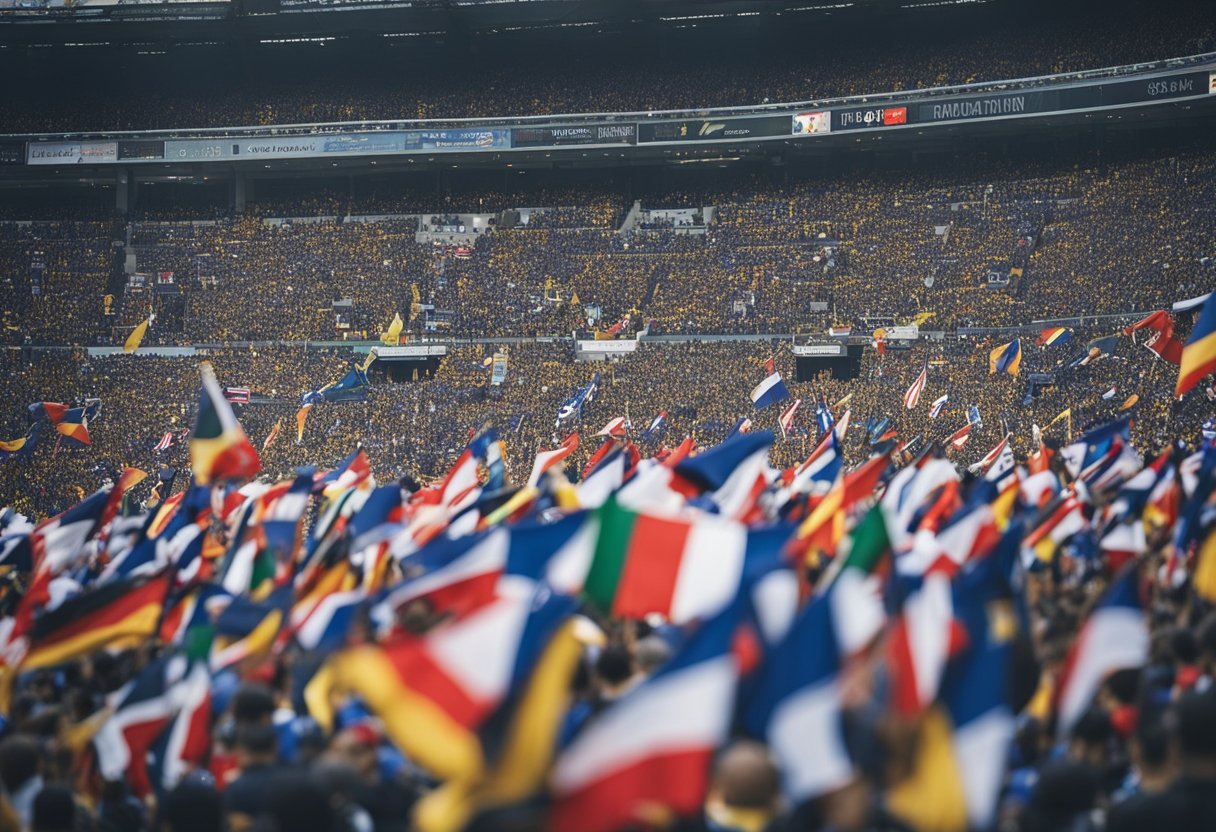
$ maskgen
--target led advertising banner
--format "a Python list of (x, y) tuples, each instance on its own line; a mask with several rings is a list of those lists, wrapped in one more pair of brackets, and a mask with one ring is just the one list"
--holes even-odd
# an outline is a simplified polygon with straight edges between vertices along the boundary
[(733, 139), (746, 140), (768, 138), (787, 137), (791, 135), (791, 115), (787, 113), (782, 115), (721, 119), (696, 119), (672, 121), (643, 122), (638, 125), (638, 143), (721, 141)]

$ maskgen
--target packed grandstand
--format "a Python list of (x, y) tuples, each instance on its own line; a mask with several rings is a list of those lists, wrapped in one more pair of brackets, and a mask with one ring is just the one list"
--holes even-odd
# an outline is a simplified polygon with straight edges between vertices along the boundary
[[(710, 32), (683, 31), (714, 14), (631, 19), (615, 37), (556, 16), (537, 42), (468, 31), (405, 56), (335, 33), (336, 59), (272, 43), (198, 78), (187, 46), (234, 56), (253, 8), (228, 11), (232, 43), (171, 45), (110, 19), (106, 45), (31, 44), (31, 27), (0, 17), (0, 68), (14, 81), (0, 106), (0, 831), (477, 830), (796, 832), (803, 830), (1200, 830), (1216, 825), (1216, 145), (1216, 9), (1197, 1), (1162, 10), (1131, 0), (1107, 8), (909, 8), (815, 6), (815, 25), (743, 2)], [(626, 124), (621, 144), (568, 143), (551, 125)], [(928, 117), (916, 101), (980, 102), (971, 125)], [(1034, 119), (1001, 103), (1008, 90), (1044, 90)], [(422, 141), (365, 152), (371, 130)], [(724, 139), (714, 131), (764, 122), (777, 133)], [(280, 137), (337, 136), (331, 147)]]

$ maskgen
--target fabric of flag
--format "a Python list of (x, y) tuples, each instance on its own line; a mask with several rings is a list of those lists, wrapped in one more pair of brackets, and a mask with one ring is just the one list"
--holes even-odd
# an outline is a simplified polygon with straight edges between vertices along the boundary
[(1001, 456), (1008, 447), (1009, 443), (1010, 435), (1006, 434), (998, 444), (976, 463), (968, 469), (973, 473), (986, 473)]
[(1052, 328), (1043, 329), (1036, 340), (1036, 344), (1043, 346), (1049, 346), (1067, 343), (1072, 337), (1072, 330), (1067, 327), (1050, 327)]
[(31, 426), (26, 436), (10, 441), (0, 442), (0, 462), (14, 457), (19, 458), (28, 457), (35, 447), (40, 436), (42, 428), (41, 423), (37, 422)]
[[(114, 712), (102, 725), (93, 739), (100, 774), (108, 781), (127, 781), (136, 797), (145, 798), (153, 792), (147, 769), (148, 753), (154, 741), (162, 732), (174, 714), (174, 707), (169, 695), (172, 683), (168, 677), (171, 660), (166, 657), (154, 660), (133, 680), (111, 695), (107, 704)], [(184, 664), (184, 660), (178, 659), (177, 663)]]
[(302, 397), (302, 404), (307, 405), (325, 402), (352, 401), (365, 401), (370, 384), (365, 372), (361, 367), (352, 366), (344, 376), (336, 382), (332, 382), (316, 390), (305, 393)]
[[(483, 772), (487, 757), (479, 733), (515, 688), (526, 680), (552, 638), (561, 630), (575, 609), (572, 600), (541, 587), (534, 592), (507, 595), (467, 615), (429, 632), (424, 638), (401, 638), (383, 645), (366, 645), (347, 649), (333, 657), (327, 680), (334, 688), (359, 695), (370, 710), (380, 718), (390, 739), (413, 761), (440, 779), (474, 780)], [(313, 713), (324, 724), (330, 721), (331, 714)]]
[(207, 758), (211, 750), (211, 719), (212, 713), (211, 678), (204, 663), (191, 660), (181, 678), (172, 681), (169, 693), (170, 703), (176, 713), (149, 749), (148, 774), (151, 786), (163, 794), (172, 790), (190, 772), (199, 768)]
[(843, 458), (840, 452), (836, 432), (833, 430), (819, 443), (811, 454), (795, 471), (790, 487), (791, 493), (804, 493), (819, 490), (826, 491), (837, 479), (843, 465)]
[(1216, 301), (1209, 298), (1205, 303), (1182, 353), (1178, 378), (1175, 389), (1175, 396), (1181, 397), (1216, 369)]
[(903, 398), (904, 405), (907, 410), (912, 410), (916, 408), (920, 397), (927, 382), (927, 362), (919, 374), (906, 391)]
[(268, 448), (272, 445), (277, 438), (281, 427), (282, 419), (280, 416), (276, 421), (263, 443), (261, 449), (261, 453), (265, 453)]
[(619, 437), (624, 437), (626, 432), (626, 421), (624, 417), (615, 417), (608, 422), (600, 431), (595, 434), (596, 436)]
[(727, 440), (739, 434), (745, 434), (751, 431), (752, 421), (749, 417), (741, 417), (727, 434)]
[(404, 327), (404, 322), (399, 313), (397, 313), (385, 332), (381, 333), (380, 338), (381, 343), (386, 345), (395, 346), (399, 343), (400, 335)]
[(579, 389), (559, 408), (556, 419), (556, 424), (560, 425), (566, 419), (574, 417), (581, 417), (586, 406), (593, 401), (600, 382), (600, 373), (596, 372), (586, 386)]
[(197, 483), (204, 485), (219, 479), (250, 479), (261, 470), (260, 460), (233, 413), (230, 405), (224, 398), (210, 365), (204, 363), (201, 368), (202, 386), (198, 410), (189, 443), (192, 470)]
[(948, 401), (949, 397), (948, 394), (944, 394), (933, 402), (928, 415), (930, 419), (936, 419), (940, 414), (942, 410)]
[(1142, 667), (1148, 660), (1149, 633), (1140, 599), (1137, 572), (1128, 568), (1115, 580), (1090, 614), (1069, 651), (1058, 686), (1057, 703), (1057, 732), (1059, 737), (1067, 738), (1077, 721), (1089, 707), (1101, 684), (1109, 674), (1117, 670)]
[(57, 431), (72, 442), (86, 447), (92, 443), (88, 427), (88, 422), (91, 415), (88, 407), (69, 408), (55, 425)]
[(802, 399), (798, 397), (789, 407), (784, 410), (779, 418), (779, 423), (781, 428), (783, 439), (787, 439), (790, 431), (792, 428), (795, 416), (798, 409), (802, 403)]
[(223, 388), (225, 399), (229, 402), (235, 404), (246, 404), (250, 403), (252, 394), (251, 388), (227, 386)]
[(654, 418), (646, 429), (641, 435), (641, 440), (646, 441), (652, 441), (658, 439), (664, 429), (668, 414), (667, 410), (662, 409)]
[(538, 485), (545, 472), (558, 465), (579, 447), (579, 435), (576, 431), (565, 438), (559, 447), (555, 449), (540, 451), (535, 458), (532, 470), (526, 485), (534, 487)]
[(30, 647), (22, 665), (25, 670), (53, 666), (116, 644), (127, 646), (141, 643), (155, 633), (169, 586), (169, 577), (165, 575), (149, 579), (139, 578), (117, 580), (86, 591), (65, 601), (57, 607), (36, 617), (30, 632)]
[(45, 401), (30, 403), (27, 408), (29, 419), (33, 421), (46, 418), (54, 424), (62, 420), (67, 411), (70, 409), (68, 405), (60, 403)]
[(758, 431), (734, 436), (721, 443), (677, 464), (674, 469), (679, 476), (696, 487), (700, 492), (709, 496), (722, 515), (728, 517), (739, 517), (759, 493), (756, 488), (757, 480), (763, 478), (768, 468), (768, 452), (776, 438), (771, 431)]
[(124, 342), (123, 351), (128, 354), (136, 352), (145, 336), (152, 321), (152, 316), (150, 316), (135, 327)]
[[(833, 608), (841, 587), (834, 586), (825, 593), (815, 597), (798, 614), (785, 637), (768, 651), (743, 704), (743, 723), (748, 732), (767, 743), (776, 757), (782, 776), (783, 792), (794, 805), (845, 785), (853, 776), (853, 765), (845, 743), (843, 731), (843, 697), (840, 677), (841, 655)], [(872, 602), (882, 610), (877, 594)]]
[(1117, 349), (1119, 337), (1118, 333), (1094, 339), (1088, 343), (1084, 354), (1072, 363), (1072, 366), (1086, 366), (1113, 353)]
[(1021, 352), (1020, 339), (1016, 339), (994, 349), (989, 354), (989, 375), (1000, 373), (1015, 376), (1019, 375), (1021, 358)]
[(553, 801), (549, 817), (552, 832), (610, 832), (653, 818), (657, 809), (668, 815), (692, 815), (702, 807), (709, 784), (709, 767), (715, 752), (729, 735), (738, 671), (731, 650), (736, 621), (730, 609), (699, 627), (672, 659), (650, 677), (606, 709), (562, 751), (555, 762), (551, 779)]
[(173, 443), (173, 433), (168, 431), (163, 434), (161, 439), (154, 448), (154, 452), (159, 454), (171, 447)]
[(955, 450), (961, 450), (966, 444), (970, 437), (973, 424), (969, 422), (949, 437), (948, 442), (951, 448)]
[(1124, 335), (1132, 335), (1136, 330), (1149, 329), (1152, 333), (1142, 344), (1161, 359), (1177, 366), (1181, 364), (1183, 345), (1174, 335), (1174, 321), (1172, 315), (1164, 309), (1154, 312), (1123, 330)]
[(694, 519), (672, 518), (631, 511), (611, 500), (598, 510), (600, 529), (583, 594), (600, 609), (616, 617), (640, 618), (657, 613), (678, 624), (713, 615), (732, 602), (740, 585), (747, 544), (746, 527), (708, 514)]
[(783, 382), (780, 373), (776, 372), (769, 375), (750, 392), (749, 397), (757, 409), (762, 409), (779, 402), (790, 398), (789, 392)]

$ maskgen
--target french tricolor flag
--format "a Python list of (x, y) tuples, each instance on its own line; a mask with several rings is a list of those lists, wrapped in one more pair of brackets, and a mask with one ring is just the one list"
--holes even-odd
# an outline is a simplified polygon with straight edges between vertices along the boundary
[(1106, 677), (1116, 670), (1141, 667), (1148, 660), (1149, 635), (1139, 595), (1136, 570), (1129, 569), (1116, 579), (1098, 605), (1094, 608), (1070, 650), (1058, 689), (1057, 708), (1059, 737), (1067, 737), (1077, 721), (1090, 706), (1097, 691)]
[(769, 375), (751, 391), (750, 397), (756, 408), (762, 409), (776, 403), (789, 399), (790, 395), (782, 380), (780, 372), (774, 372)]
[(732, 609), (708, 621), (693, 634), (678, 653), (656, 673), (606, 709), (562, 751), (555, 764), (551, 781), (554, 799), (548, 828), (554, 832), (610, 832), (653, 817), (654, 810), (666, 810), (678, 816), (694, 815), (703, 805), (709, 784), (709, 770), (714, 753), (728, 739), (739, 672), (731, 648), (737, 617)]

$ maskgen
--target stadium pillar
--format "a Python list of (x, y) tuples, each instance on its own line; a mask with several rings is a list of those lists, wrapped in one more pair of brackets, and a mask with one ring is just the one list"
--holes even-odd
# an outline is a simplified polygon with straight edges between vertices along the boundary
[(247, 184), (245, 175), (239, 172), (233, 173), (232, 186), (232, 209), (237, 214), (243, 214), (246, 208), (247, 194)]
[(125, 216), (129, 213), (130, 200), (131, 178), (129, 169), (124, 168), (117, 171), (115, 181), (115, 213), (121, 216)]

